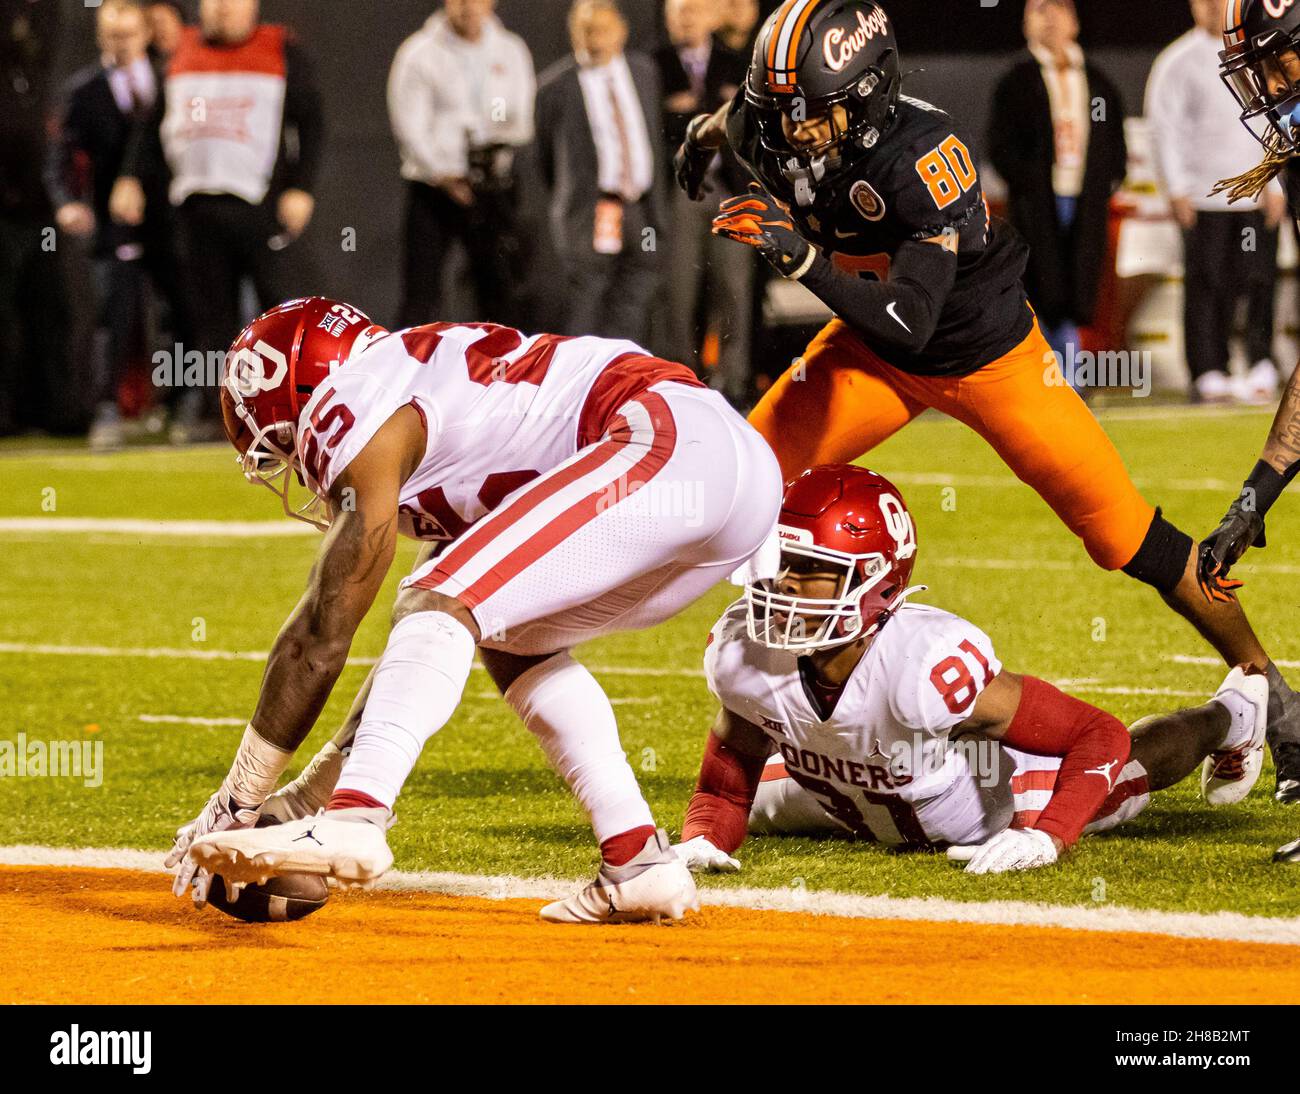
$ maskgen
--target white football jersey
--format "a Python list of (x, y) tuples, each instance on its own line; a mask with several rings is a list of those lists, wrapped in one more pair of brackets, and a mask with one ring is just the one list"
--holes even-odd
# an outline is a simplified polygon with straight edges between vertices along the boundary
[(1010, 772), (995, 741), (951, 741), (949, 731), (970, 715), (977, 696), (1002, 669), (988, 637), (971, 623), (937, 608), (907, 602), (885, 623), (850, 676), (833, 711), (824, 721), (803, 681), (796, 653), (771, 649), (748, 636), (745, 601), (733, 603), (712, 630), (704, 661), (709, 688), (724, 707), (764, 730), (779, 750), (789, 775), (813, 795), (835, 820), (861, 837), (897, 847), (978, 841), (1005, 827), (1011, 817)]
[(427, 444), (423, 461), (400, 490), (400, 532), (415, 539), (453, 539), (518, 488), (572, 456), (578, 450), (581, 416), (594, 383), (613, 361), (632, 356), (644, 361), (649, 355), (635, 343), (590, 337), (566, 338), (550, 335), (525, 335), (513, 329), (490, 325), (431, 324), (381, 336), (321, 383), (303, 409), (298, 425), (297, 448), (309, 487), (322, 495), (398, 409), (413, 403), (426, 421)]

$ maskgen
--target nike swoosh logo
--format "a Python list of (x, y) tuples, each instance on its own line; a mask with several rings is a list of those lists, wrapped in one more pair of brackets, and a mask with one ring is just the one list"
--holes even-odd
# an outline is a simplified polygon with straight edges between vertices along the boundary
[(901, 318), (896, 312), (897, 302), (893, 300), (886, 308), (887, 313), (909, 333), (912, 333), (910, 328)]
[(855, 232), (843, 232), (836, 228), (834, 232), (836, 238), (843, 239), (849, 239), (857, 237)]

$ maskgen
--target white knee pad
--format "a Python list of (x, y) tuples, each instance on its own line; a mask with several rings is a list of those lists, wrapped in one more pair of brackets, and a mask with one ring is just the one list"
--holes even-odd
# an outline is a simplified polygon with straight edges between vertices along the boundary
[(543, 748), (548, 760), (588, 813), (598, 842), (653, 821), (620, 742), (615, 716), (607, 696), (585, 667), (563, 652), (525, 671), (507, 689), (504, 697)]
[(363, 792), (391, 807), (427, 740), (444, 725), (458, 706), (472, 665), (475, 643), (465, 626), (445, 612), (428, 611), (409, 614), (395, 625), (379, 663), (355, 741), (338, 780), (338, 789)]

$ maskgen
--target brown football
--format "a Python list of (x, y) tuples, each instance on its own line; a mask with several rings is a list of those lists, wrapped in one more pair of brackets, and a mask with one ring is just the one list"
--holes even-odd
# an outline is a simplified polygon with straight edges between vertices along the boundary
[(325, 880), (319, 876), (297, 874), (271, 878), (263, 885), (252, 884), (246, 885), (236, 900), (229, 901), (224, 879), (215, 876), (208, 897), (209, 905), (235, 918), (248, 922), (285, 922), (304, 918), (319, 910), (328, 900), (329, 891)]
[[(208, 904), (228, 915), (246, 922), (285, 922), (304, 918), (319, 910), (328, 900), (329, 890), (324, 878), (312, 875), (295, 874), (271, 878), (264, 885), (250, 884), (245, 886), (236, 900), (230, 901), (223, 877), (215, 876), (209, 891)], [(268, 816), (259, 819), (257, 827), (266, 827), (279, 822)]]

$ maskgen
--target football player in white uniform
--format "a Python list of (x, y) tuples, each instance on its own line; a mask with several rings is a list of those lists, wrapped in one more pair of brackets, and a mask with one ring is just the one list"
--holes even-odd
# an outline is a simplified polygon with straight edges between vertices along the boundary
[[(435, 324), (389, 333), (350, 306), (314, 297), (282, 305), (256, 320), (232, 345), (221, 391), (226, 429), (249, 479), (272, 487), (289, 513), (328, 528), (306, 592), (273, 645), (258, 702), (229, 774), (197, 819), (182, 829), (172, 853), (178, 895), (218, 873), (237, 885), (287, 873), (309, 873), (367, 885), (393, 863), (385, 835), (398, 794), (425, 744), (458, 707), (476, 646), (495, 682), (590, 816), (603, 856), (597, 880), (573, 897), (544, 907), (542, 917), (562, 923), (677, 918), (698, 904), (693, 881), (656, 827), (624, 754), (610, 703), (590, 673), (567, 653), (575, 644), (611, 632), (649, 627), (672, 616), (750, 559), (772, 536), (782, 491), (776, 459), (756, 432), (685, 367), (651, 357), (634, 343), (525, 334), (495, 325)], [(345, 663), (353, 636), (384, 580), (400, 533), (441, 544), (402, 582), (388, 642), (362, 702), (356, 736), (323, 813), (271, 827), (252, 828), (294, 751), (310, 731)], [(291, 498), (295, 480), (309, 488), (305, 505)]]
[(712, 629), (705, 660), (708, 684), (720, 705), (676, 851), (693, 870), (738, 870), (734, 853), (748, 833), (840, 832), (901, 849), (945, 849), (975, 874), (1050, 865), (1085, 832), (1110, 828), (1140, 813), (1152, 792), (1173, 785), (1201, 765), (1203, 792), (1212, 805), (1240, 801), (1253, 786), (1262, 764), (1268, 690), (1266, 677), (1234, 668), (1212, 700), (1200, 707), (1145, 719), (1129, 731), (1117, 719), (1042, 680), (1004, 670), (987, 635), (969, 622), (937, 608), (907, 602), (916, 550), (915, 526), (899, 492), (886, 479), (862, 468), (839, 465), (812, 468), (788, 486), (780, 517), (781, 571), (776, 580), (754, 582)]

